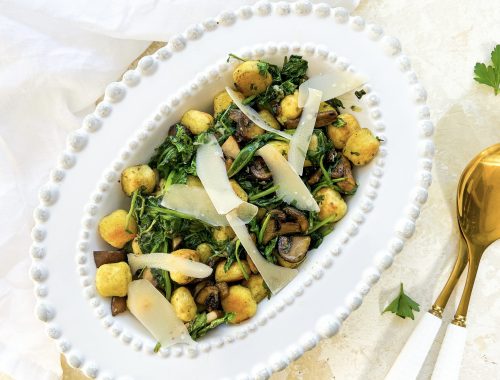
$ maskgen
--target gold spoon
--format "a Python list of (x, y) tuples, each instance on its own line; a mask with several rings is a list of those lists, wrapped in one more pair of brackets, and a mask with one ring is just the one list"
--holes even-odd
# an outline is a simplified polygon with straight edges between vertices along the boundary
[(471, 161), (466, 168), (464, 178), (459, 184), (457, 198), (458, 223), (467, 246), (467, 258), (469, 264), (465, 287), (458, 307), (453, 320), (447, 330), (432, 377), (433, 380), (445, 379), (449, 380), (458, 379), (461, 361), (465, 344), (466, 332), (466, 317), (474, 283), (482, 256), (487, 247), (500, 238), (500, 144), (496, 144), (484, 150)]
[[(465, 317), (474, 280), (482, 253), (487, 246), (495, 240), (500, 238), (500, 185), (500, 143), (484, 150), (469, 163), (464, 170), (459, 181), (457, 195), (457, 212), (461, 235), (459, 250), (454, 266), (448, 280), (430, 310), (422, 318), (403, 348), (387, 375), (385, 380), (413, 379), (417, 377), (423, 363), (433, 343), (441, 324), (442, 313), (467, 263), (471, 252), (469, 241), (465, 238), (462, 226), (477, 223), (480, 209), (487, 205), (496, 203), (497, 207), (489, 209), (481, 216), (490, 221), (485, 231), (490, 231), (493, 225), (497, 223), (497, 234), (493, 233), (488, 240), (489, 242), (482, 249), (475, 265), (475, 269), (469, 268), (466, 286), (462, 298), (465, 308), (465, 313), (459, 308), (454, 320), (454, 326), (462, 320), (465, 325)], [(481, 197), (479, 201), (474, 203), (476, 206), (475, 211), (469, 207), (465, 208), (464, 199), (470, 199), (469, 195), (478, 193), (488, 186), (488, 195)], [(496, 163), (492, 167), (497, 169), (482, 169), (485, 162), (490, 168), (492, 162)], [(456, 366), (458, 371), (461, 359), (461, 352), (457, 358), (458, 362)], [(488, 175), (482, 177), (481, 173), (488, 171)], [(451, 379), (448, 372), (446, 379)], [(434, 371), (437, 377), (439, 372)], [(455, 345), (455, 349), (461, 345)], [(465, 333), (463, 339), (465, 344)], [(436, 371), (441, 367), (437, 366)]]

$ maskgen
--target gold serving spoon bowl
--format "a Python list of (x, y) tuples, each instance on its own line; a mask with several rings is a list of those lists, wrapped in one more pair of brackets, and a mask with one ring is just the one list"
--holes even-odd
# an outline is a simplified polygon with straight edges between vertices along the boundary
[(480, 260), (485, 249), (496, 240), (500, 238), (500, 144), (496, 144), (484, 150), (471, 160), (462, 173), (457, 190), (457, 216), (461, 237), (457, 258), (448, 280), (429, 312), (440, 318), (453, 290), (468, 262), (470, 263), (466, 284), (460, 305), (452, 323), (465, 327), (466, 315), (474, 282), (477, 272)]
[(459, 183), (457, 197), (457, 215), (459, 227), (466, 244), (469, 267), (464, 290), (452, 324), (465, 327), (467, 312), (474, 283), (482, 255), (488, 246), (500, 238), (500, 143), (484, 150), (468, 164)]

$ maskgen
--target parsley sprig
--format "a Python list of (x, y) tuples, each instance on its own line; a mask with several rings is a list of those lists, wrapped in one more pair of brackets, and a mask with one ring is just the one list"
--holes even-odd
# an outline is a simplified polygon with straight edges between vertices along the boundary
[(495, 47), (491, 53), (491, 57), (492, 65), (488, 65), (487, 67), (485, 63), (476, 63), (474, 70), (475, 75), (474, 80), (482, 84), (492, 87), (496, 96), (500, 91), (500, 44)]
[(387, 311), (391, 312), (404, 319), (407, 317), (411, 318), (413, 321), (414, 317), (413, 310), (420, 312), (419, 304), (417, 303), (404, 293), (403, 284), (402, 282), (400, 285), (400, 291), (398, 296), (384, 309), (383, 313), (387, 312)]

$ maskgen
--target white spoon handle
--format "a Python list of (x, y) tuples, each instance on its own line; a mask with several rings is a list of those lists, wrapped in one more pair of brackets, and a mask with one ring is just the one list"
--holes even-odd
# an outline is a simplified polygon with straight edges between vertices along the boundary
[(458, 380), (466, 339), (466, 328), (458, 326), (454, 324), (449, 324), (438, 357), (432, 376), (431, 380)]
[(427, 312), (424, 315), (404, 346), (384, 380), (415, 380), (419, 373), (425, 359), (433, 343), (441, 324), (441, 319)]

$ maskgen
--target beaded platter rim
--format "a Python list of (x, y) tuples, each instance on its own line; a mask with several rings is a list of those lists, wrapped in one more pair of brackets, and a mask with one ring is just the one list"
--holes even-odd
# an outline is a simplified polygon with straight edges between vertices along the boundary
[[(113, 379), (111, 375), (101, 376), (101, 370), (96, 363), (86, 360), (65, 338), (61, 330), (54, 321), (55, 308), (45, 301), (49, 289), (43, 284), (50, 272), (43, 262), (46, 251), (43, 242), (47, 234), (44, 224), (50, 218), (50, 207), (56, 203), (59, 195), (58, 184), (64, 179), (65, 173), (76, 164), (76, 155), (85, 148), (91, 134), (99, 130), (115, 104), (123, 100), (127, 91), (138, 85), (142, 76), (154, 75), (157, 66), (177, 52), (185, 49), (189, 40), (198, 40), (206, 33), (222, 26), (229, 27), (240, 19), (245, 20), (253, 16), (267, 16), (273, 13), (281, 17), (293, 12), (299, 15), (312, 15), (322, 18), (331, 17), (335, 23), (346, 24), (354, 30), (367, 33), (371, 40), (380, 41), (386, 54), (398, 60), (400, 70), (406, 73), (413, 92), (413, 98), (419, 109), (419, 130), (420, 134), (419, 157), (420, 163), (410, 203), (396, 226), (396, 230), (386, 249), (375, 255), (371, 267), (367, 268), (354, 290), (344, 300), (344, 304), (331, 314), (324, 315), (317, 320), (314, 329), (303, 334), (299, 341), (282, 352), (273, 354), (266, 363), (256, 364), (250, 373), (238, 375), (240, 379), (269, 377), (272, 373), (280, 370), (317, 345), (320, 340), (335, 335), (348, 315), (360, 306), (364, 297), (380, 277), (381, 273), (392, 264), (394, 256), (402, 250), (405, 240), (412, 236), (421, 207), (427, 198), (427, 189), (430, 185), (434, 145), (431, 139), (433, 131), (429, 108), (425, 105), (426, 93), (411, 68), (410, 60), (401, 52), (401, 45), (396, 38), (384, 35), (380, 26), (366, 23), (360, 16), (351, 16), (344, 8), (332, 8), (326, 4), (312, 4), (308, 1), (270, 3), (265, 0), (252, 6), (245, 6), (234, 12), (225, 12), (217, 17), (191, 27), (181, 34), (171, 38), (168, 44), (151, 55), (140, 58), (137, 69), (124, 72), (121, 82), (114, 82), (107, 86), (104, 100), (96, 106), (95, 112), (85, 117), (81, 128), (69, 134), (66, 149), (60, 158), (58, 166), (51, 172), (50, 181), (41, 188), (39, 193), (40, 203), (34, 212), (35, 225), (32, 231), (33, 244), (31, 248), (32, 264), (30, 270), (30, 275), (35, 284), (35, 294), (37, 299), (36, 312), (37, 317), (48, 324), (47, 331), (49, 336), (57, 341), (60, 351), (66, 355), (71, 366), (82, 369), (88, 377)], [(93, 201), (85, 206), (80, 239), (77, 244), (77, 266), (85, 296), (104, 326), (124, 343), (131, 345), (134, 350), (153, 354), (153, 346), (137, 339), (114, 321), (95, 295), (92, 279), (88, 275), (88, 247), (86, 243), (95, 224), (94, 217), (103, 194), (117, 178), (117, 172), (123, 168), (123, 161), (133, 153), (179, 104), (188, 99), (205, 83), (214, 79), (230, 68), (230, 64), (220, 61), (197, 76), (188, 86), (181, 89), (160, 106), (156, 114), (147, 120), (104, 174), (92, 196)], [(310, 265), (304, 278), (293, 294), (285, 294), (274, 307), (268, 306), (265, 314), (256, 321), (247, 325), (244, 330), (226, 336), (212, 343), (200, 342), (195, 346), (160, 349), (159, 355), (163, 357), (185, 355), (193, 357), (245, 337), (295, 301), (314, 280), (322, 277), (325, 269), (331, 266), (334, 257), (340, 255), (343, 246), (351, 237), (356, 235), (366, 213), (370, 212), (383, 171), (386, 148), (382, 147), (379, 157), (369, 176), (368, 190), (363, 194), (362, 211), (351, 212), (347, 229), (328, 250), (330, 255), (322, 255), (320, 265)], [(241, 52), (245, 58), (257, 58), (266, 54), (287, 53), (302, 53), (306, 56), (314, 55), (335, 64), (340, 69), (353, 70), (348, 61), (341, 60), (320, 45), (306, 44), (270, 44)], [(375, 127), (381, 115), (376, 94), (368, 87), (368, 104)]]

